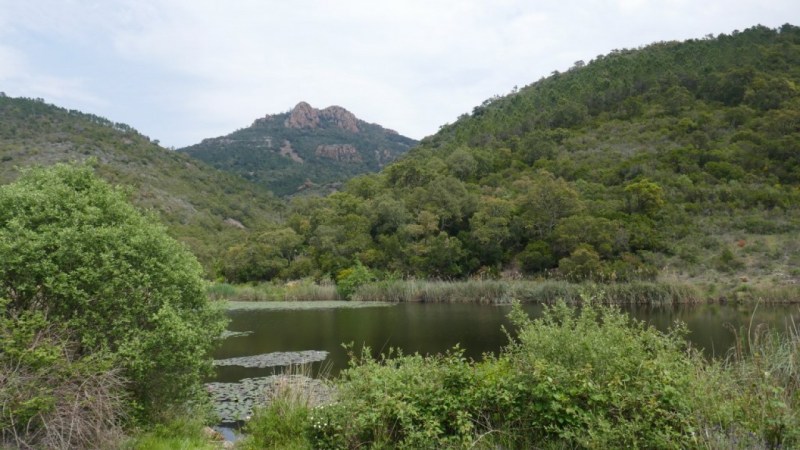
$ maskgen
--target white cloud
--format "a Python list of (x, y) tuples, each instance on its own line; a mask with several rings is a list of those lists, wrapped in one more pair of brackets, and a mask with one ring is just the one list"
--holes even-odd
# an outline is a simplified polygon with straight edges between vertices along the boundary
[[(419, 138), (434, 131), (492, 95), (508, 92), (515, 85), (526, 85), (555, 70), (567, 70), (578, 58), (586, 61), (617, 48), (642, 46), (657, 40), (677, 40), (747, 28), (758, 23), (774, 27), (799, 16), (800, 7), (791, 0), (690, 2), (686, 0), (555, 0), (536, 2), (521, 0), (429, 0), (381, 1), (355, 0), (294, 2), (255, 0), (223, 2), (208, 0), (0, 0), (0, 82), (7, 86), (12, 78), (20, 96), (44, 95), (51, 102), (68, 100), (117, 121), (125, 121), (169, 145), (185, 145), (247, 125), (257, 117), (286, 110), (302, 99), (318, 107), (340, 104), (362, 118)], [(71, 67), (67, 60), (80, 61)]]

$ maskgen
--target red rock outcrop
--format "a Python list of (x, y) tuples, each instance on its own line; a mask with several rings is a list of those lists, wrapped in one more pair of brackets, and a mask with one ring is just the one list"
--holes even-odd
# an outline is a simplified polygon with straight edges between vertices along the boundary
[(307, 102), (300, 102), (292, 110), (289, 117), (286, 119), (285, 126), (289, 128), (316, 128), (319, 124), (319, 111), (312, 107)]
[(285, 122), (285, 126), (289, 128), (296, 128), (300, 129), (304, 128), (313, 129), (320, 127), (327, 127), (331, 126), (339, 128), (355, 133), (359, 133), (358, 123), (358, 119), (350, 112), (344, 108), (337, 106), (331, 106), (322, 110), (318, 110), (312, 107), (307, 102), (299, 102), (293, 109)]
[(353, 145), (349, 144), (334, 144), (330, 145), (319, 145), (314, 153), (319, 156), (345, 162), (361, 162), (362, 160), (361, 156)]
[(337, 106), (331, 106), (324, 109), (319, 112), (320, 117), (332, 121), (336, 127), (355, 133), (359, 133), (359, 129), (357, 125), (357, 119), (354, 114), (353, 114), (344, 108)]

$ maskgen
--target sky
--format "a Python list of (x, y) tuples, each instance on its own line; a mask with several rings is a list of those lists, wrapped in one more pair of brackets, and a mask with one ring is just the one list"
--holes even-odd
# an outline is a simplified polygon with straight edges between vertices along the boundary
[(256, 118), (288, 111), (303, 100), (320, 109), (335, 104), (346, 108), (362, 120), (379, 124), (420, 140), (489, 98), (532, 83), (557, 71), (565, 71), (578, 60), (588, 62), (615, 49), (634, 48), (660, 41), (684, 40), (740, 30), (759, 24), (775, 28), (787, 23), (800, 26), (800, 3), (796, 0), (613, 0), (306, 0), (302, 2), (269, 0), (0, 0), (0, 91), (14, 97), (42, 98), (49, 103), (94, 114), (129, 125), (165, 146), (178, 148), (249, 126)]

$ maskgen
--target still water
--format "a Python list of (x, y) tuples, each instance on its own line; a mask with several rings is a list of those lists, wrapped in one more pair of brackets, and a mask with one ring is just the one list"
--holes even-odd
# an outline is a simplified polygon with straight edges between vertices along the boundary
[[(216, 359), (280, 352), (320, 350), (330, 352), (324, 363), (331, 375), (346, 367), (348, 359), (342, 343), (353, 343), (356, 350), (368, 345), (375, 353), (393, 348), (400, 348), (406, 353), (439, 353), (458, 345), (464, 350), (467, 357), (478, 359), (486, 352), (496, 352), (509, 342), (501, 327), (511, 330), (507, 315), (511, 307), (470, 304), (434, 304), (403, 303), (394, 305), (357, 308), (338, 308), (299, 310), (233, 310), (228, 312), (231, 331), (250, 331), (250, 335), (227, 338), (214, 354)], [(625, 311), (663, 331), (677, 320), (686, 323), (690, 331), (689, 341), (710, 356), (724, 356), (735, 340), (734, 330), (753, 328), (763, 324), (783, 331), (793, 319), (800, 326), (800, 305), (757, 306), (749, 305), (700, 305), (655, 308), (636, 306), (622, 307)], [(216, 367), (215, 381), (228, 382), (274, 374), (276, 369), (247, 368), (236, 366)], [(538, 305), (524, 305), (524, 309), (533, 317), (539, 317), (543, 308)]]

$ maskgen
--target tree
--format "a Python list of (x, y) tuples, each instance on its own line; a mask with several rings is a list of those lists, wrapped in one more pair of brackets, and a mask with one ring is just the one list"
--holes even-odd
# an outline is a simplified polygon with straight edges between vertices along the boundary
[(560, 219), (577, 213), (582, 207), (579, 194), (568, 182), (561, 178), (556, 178), (552, 173), (542, 170), (537, 173), (537, 177), (533, 180), (525, 178), (514, 183), (514, 187), (519, 193), (516, 202), (517, 209), (522, 228), (526, 236), (537, 239), (546, 238), (553, 230)]
[(643, 213), (647, 215), (653, 215), (658, 212), (665, 203), (663, 189), (657, 184), (646, 179), (642, 179), (625, 186), (624, 190), (628, 212), (633, 213)]
[(476, 212), (470, 219), (470, 242), (474, 243), (476, 252), (480, 257), (481, 263), (490, 265), (501, 261), (512, 237), (510, 229), (513, 205), (510, 201), (485, 195), (481, 200)]
[(200, 264), (184, 246), (168, 236), (164, 228), (151, 217), (141, 214), (128, 203), (122, 190), (109, 185), (95, 176), (90, 168), (58, 165), (50, 168), (28, 170), (17, 182), (0, 187), (0, 296), (9, 300), (4, 313), (8, 318), (31, 312), (42, 312), (51, 323), (65, 327), (74, 344), (76, 357), (87, 358), (99, 353), (109, 354), (129, 382), (129, 390), (138, 418), (150, 419), (169, 408), (191, 399), (199, 392), (203, 378), (211, 368), (209, 352), (224, 327), (224, 318), (218, 308), (208, 302)]

